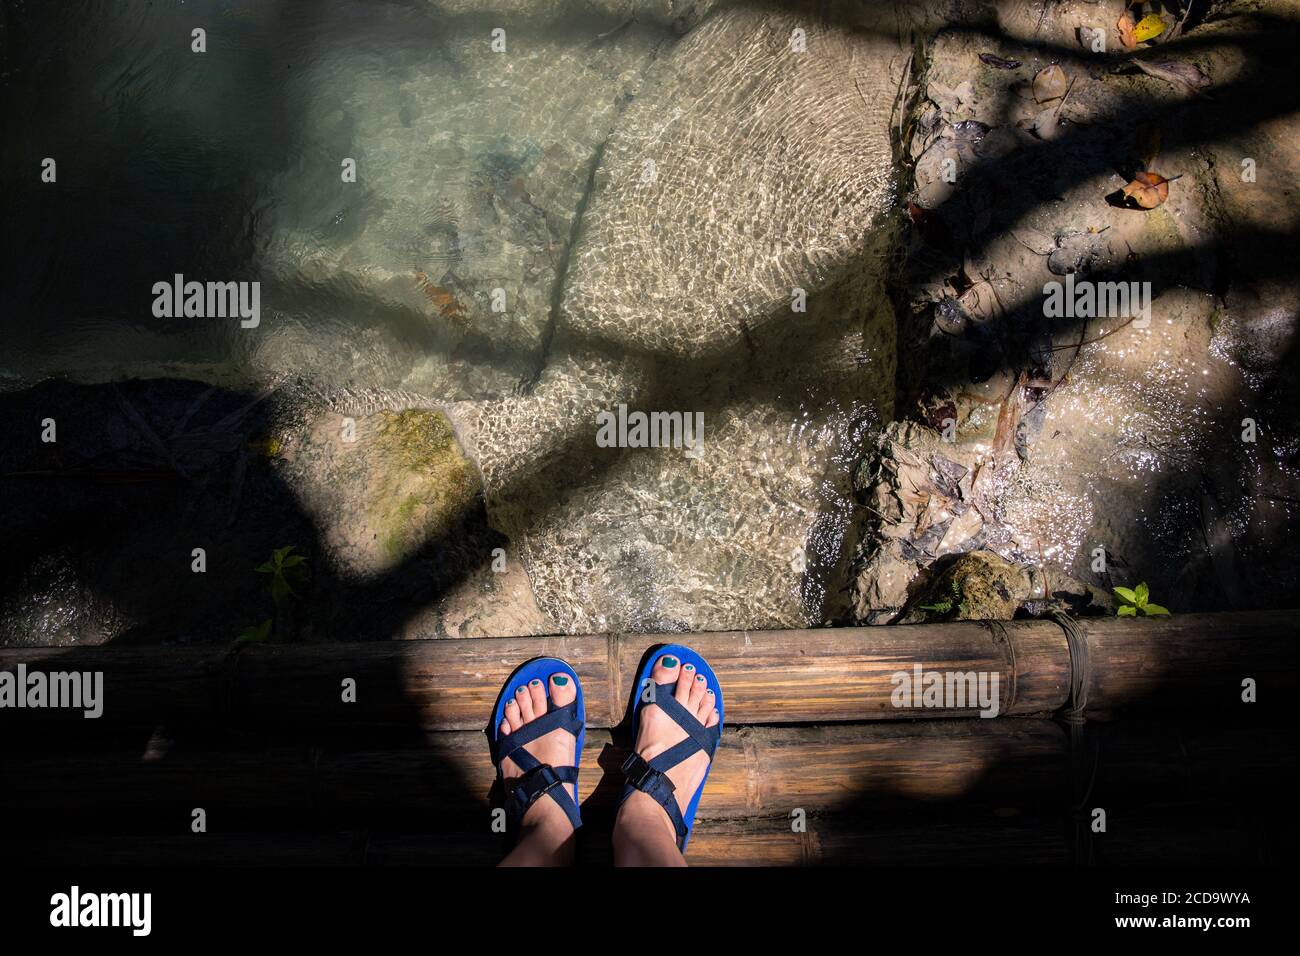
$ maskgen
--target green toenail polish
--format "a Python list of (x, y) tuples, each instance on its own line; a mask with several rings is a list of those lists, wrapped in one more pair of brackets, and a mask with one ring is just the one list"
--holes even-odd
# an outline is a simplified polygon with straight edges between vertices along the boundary
[(534, 686), (539, 686), (541, 683), (539, 679), (534, 679), (530, 681), (530, 684)]
[(669, 656), (665, 656), (661, 662), (664, 667), (669, 668), (677, 666), (677, 660), (673, 657)]
[(706, 678), (702, 675), (697, 675), (696, 680), (700, 682), (702, 682), (706, 680)]
[(688, 671), (693, 671), (694, 667), (688, 663), (684, 665), (684, 669)]
[(566, 686), (570, 679), (566, 676), (557, 676), (553, 678), (554, 682), (557, 686)]

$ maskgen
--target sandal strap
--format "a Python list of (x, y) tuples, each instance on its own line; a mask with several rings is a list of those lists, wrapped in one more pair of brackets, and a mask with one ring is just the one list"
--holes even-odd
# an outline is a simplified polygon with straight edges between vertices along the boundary
[(722, 728), (720, 723), (710, 728), (705, 726), (677, 700), (673, 694), (674, 683), (654, 684), (656, 689), (652, 700), (648, 702), (656, 705), (688, 734), (688, 740), (694, 741), (697, 746), (692, 748), (687, 754), (676, 761), (676, 763), (698, 750), (704, 751), (712, 761), (721, 737)]
[(630, 755), (621, 768), (628, 781), (623, 797), (624, 801), (634, 789), (646, 793), (662, 805), (676, 829), (678, 849), (682, 848), (689, 833), (682, 816), (675, 794), (675, 786), (667, 776), (667, 772), (697, 752), (704, 752), (712, 762), (721, 737), (722, 726), (706, 727), (673, 697), (674, 682), (654, 685), (653, 702), (688, 734), (685, 739), (647, 762), (637, 753)]
[(678, 849), (682, 848), (688, 834), (688, 830), (682, 817), (675, 794), (675, 786), (669, 777), (662, 770), (658, 769), (634, 752), (624, 762), (621, 768), (628, 781), (623, 797), (624, 801), (635, 790), (645, 793), (662, 806), (667, 813), (675, 829)]
[(553, 767), (548, 764), (538, 764), (519, 777), (503, 782), (506, 792), (506, 806), (512, 825), (517, 827), (530, 807), (544, 795), (548, 795), (562, 808), (575, 830), (582, 825), (579, 809), (564, 784), (577, 784), (578, 770), (575, 766)]
[(577, 713), (577, 700), (558, 707), (548, 697), (548, 712), (521, 727), (518, 731), (496, 739), (494, 761), (499, 767), (504, 759), (511, 759), (526, 772), (539, 766), (540, 762), (524, 748), (527, 744), (556, 729), (562, 729), (572, 734), (576, 740), (584, 725)]

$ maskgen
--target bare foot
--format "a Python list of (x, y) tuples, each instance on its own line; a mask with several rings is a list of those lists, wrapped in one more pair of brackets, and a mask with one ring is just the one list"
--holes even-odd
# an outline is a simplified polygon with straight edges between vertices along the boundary
[[(498, 732), (503, 736), (517, 731), (534, 720), (546, 714), (548, 709), (546, 687), (540, 679), (534, 679), (527, 685), (519, 687), (505, 706), (503, 719)], [(576, 738), (565, 729), (556, 729), (525, 745), (523, 749), (543, 763), (555, 767), (573, 766), (575, 762)], [(561, 822), (571, 832), (573, 827), (564, 811), (554, 799), (537, 799), (524, 815), (523, 826), (531, 826), (541, 822)], [(550, 695), (558, 708), (572, 703), (578, 694), (575, 682), (568, 674), (558, 673), (549, 677)], [(513, 760), (507, 758), (501, 762), (502, 777), (507, 782), (522, 776), (523, 772)], [(571, 796), (576, 803), (576, 785), (564, 784)]]
[[(674, 683), (673, 697), (706, 727), (715, 727), (721, 717), (716, 707), (716, 691), (708, 686), (706, 679), (689, 664), (683, 665), (674, 655), (664, 655), (657, 661), (650, 678), (657, 684)], [(687, 738), (688, 733), (655, 704), (643, 704), (639, 711), (635, 751), (647, 762)], [(698, 751), (665, 773), (673, 783), (680, 810), (684, 813), (706, 773), (710, 760), (706, 753)], [(622, 805), (631, 813), (648, 813), (652, 810), (667, 828), (675, 845), (677, 839), (675, 827), (661, 806), (651, 796), (635, 790)]]

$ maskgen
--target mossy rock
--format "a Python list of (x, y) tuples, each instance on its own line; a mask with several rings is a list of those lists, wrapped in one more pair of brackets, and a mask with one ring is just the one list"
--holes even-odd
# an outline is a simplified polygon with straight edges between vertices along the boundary
[(900, 623), (915, 623), (960, 620), (1009, 620), (1032, 592), (1032, 581), (1029, 570), (1005, 560), (993, 552), (980, 550), (963, 554), (950, 565), (914, 600)]

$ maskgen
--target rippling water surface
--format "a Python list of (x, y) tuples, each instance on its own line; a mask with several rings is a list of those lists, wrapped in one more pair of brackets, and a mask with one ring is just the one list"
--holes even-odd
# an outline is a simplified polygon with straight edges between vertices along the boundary
[[(791, 21), (765, 7), (705, 17), (659, 4), (507, 4), (328, 2), (87, 3), (40, 11), (16, 5), (6, 25), (6, 167), (32, 171), (6, 198), (2, 381), (7, 388), (54, 376), (90, 381), (169, 375), (256, 389), (292, 378), (368, 396), (374, 405), (429, 404), (447, 408), (484, 473), (490, 517), (520, 546), (541, 608), (564, 630), (775, 626), (816, 622), (829, 612), (855, 519), (847, 478), (865, 435), (889, 413), (893, 389), (892, 318), (881, 305), (879, 217), (889, 197), (885, 47), (835, 29), (812, 31), (817, 58), (790, 57)], [(621, 402), (640, 409), (704, 413), (706, 453), (699, 461), (661, 450), (596, 449), (594, 415)], [(261, 325), (243, 330), (236, 319), (155, 318), (152, 286), (179, 273), (189, 280), (260, 281)], [(57, 186), (36, 179), (43, 157), (57, 159)], [(809, 293), (807, 312), (790, 309), (795, 289)], [(195, 28), (206, 30), (206, 53), (190, 49)], [(356, 182), (343, 181), (344, 162), (356, 161)], [(14, 45), (45, 52), (17, 58)]]

